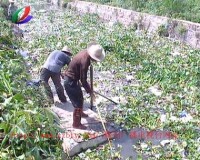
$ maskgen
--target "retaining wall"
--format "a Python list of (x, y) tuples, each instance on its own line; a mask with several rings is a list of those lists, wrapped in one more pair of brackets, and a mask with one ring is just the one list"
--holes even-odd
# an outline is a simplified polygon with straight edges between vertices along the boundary
[(187, 21), (172, 19), (165, 17), (152, 15), (144, 13), (137, 12), (130, 10), (115, 7), (104, 5), (89, 2), (81, 1), (68, 2), (67, 7), (75, 10), (82, 13), (89, 13), (96, 14), (101, 18), (108, 21), (117, 22), (124, 24), (126, 26), (135, 25), (139, 29), (145, 30), (148, 32), (158, 32), (160, 35), (184, 42), (195, 48), (200, 48), (200, 24)]

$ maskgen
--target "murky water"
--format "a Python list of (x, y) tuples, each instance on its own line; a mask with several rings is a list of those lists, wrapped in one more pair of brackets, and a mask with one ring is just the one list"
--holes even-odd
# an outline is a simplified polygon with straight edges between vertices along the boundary
[[(140, 128), (135, 128), (131, 130), (127, 132), (127, 131), (116, 132), (115, 140), (113, 140), (113, 143), (117, 149), (119, 145), (122, 146), (121, 151), (121, 155), (123, 158), (124, 159), (133, 159), (133, 160), (137, 159), (138, 154), (137, 153), (133, 146), (136, 145), (141, 142), (142, 143), (152, 142), (152, 145), (159, 145), (162, 140), (172, 139), (176, 139), (177, 137), (178, 136), (168, 131), (155, 130), (153, 131), (148, 131), (144, 129)], [(143, 157), (143, 159), (147, 159), (148, 157), (144, 155), (142, 155)]]
[(134, 150), (133, 145), (135, 145), (136, 144), (138, 140), (136, 139), (130, 138), (129, 133), (125, 132), (121, 132), (121, 136), (117, 137), (115, 137), (117, 138), (113, 140), (113, 143), (116, 149), (118, 149), (119, 146), (123, 147), (121, 149), (121, 155), (123, 158), (124, 159), (128, 159), (126, 158), (133, 159), (137, 159), (137, 152)]

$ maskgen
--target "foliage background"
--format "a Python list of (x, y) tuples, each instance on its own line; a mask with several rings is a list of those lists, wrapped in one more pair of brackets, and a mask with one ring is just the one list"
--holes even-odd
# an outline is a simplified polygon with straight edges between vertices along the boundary
[(157, 15), (166, 16), (170, 18), (174, 18), (186, 20), (196, 22), (200, 22), (200, 1), (198, 0), (87, 0), (85, 1), (96, 2), (109, 5), (121, 7), (127, 9), (131, 9), (139, 12), (143, 12)]
[(50, 133), (56, 135), (60, 130), (59, 126), (58, 121), (56, 123), (56, 116), (51, 111), (48, 107), (50, 106), (48, 102), (44, 97), (41, 86), (40, 88), (28, 87), (26, 84), (27, 81), (31, 80), (31, 75), (29, 71), (25, 61), (21, 55), (16, 52), (16, 48), (20, 48), (21, 44), (20, 38), (14, 37), (11, 31), (11, 23), (7, 21), (3, 11), (7, 7), (6, 3), (1, 3), (0, 12), (0, 82), (0, 143), (1, 141), (0, 150), (0, 159), (22, 159), (27, 158), (40, 160), (49, 157), (53, 159), (59, 159), (61, 152), (61, 141), (57, 138), (45, 138), (40, 135), (45, 133)]
[[(39, 136), (43, 132), (56, 134), (59, 130), (54, 120), (55, 118), (51, 112), (42, 106), (48, 106), (42, 96), (40, 89), (28, 88), (25, 84), (26, 80), (30, 78), (25, 65), (23, 58), (14, 51), (12, 47), (24, 47), (30, 49), (35, 55), (38, 48), (42, 48), (39, 53), (34, 65), (41, 66), (48, 52), (57, 48), (58, 42), (62, 42), (62, 46), (66, 44), (72, 49), (74, 54), (86, 47), (87, 43), (94, 39), (98, 41), (104, 48), (107, 54), (105, 61), (100, 65), (95, 67), (95, 71), (112, 71), (115, 80), (120, 80), (122, 88), (117, 91), (118, 84), (110, 90), (114, 95), (123, 96), (127, 99), (128, 104), (119, 106), (108, 118), (128, 129), (136, 127), (142, 127), (150, 130), (159, 129), (165, 129), (178, 134), (179, 139), (165, 148), (158, 146), (153, 146), (150, 142), (147, 148), (142, 148), (140, 143), (136, 149), (139, 154), (143, 154), (148, 153), (154, 160), (156, 155), (161, 159), (181, 159), (185, 151), (188, 159), (198, 159), (199, 155), (199, 111), (200, 101), (199, 97), (200, 59), (200, 52), (185, 45), (178, 42), (173, 42), (155, 35), (151, 36), (141, 32), (137, 32), (134, 28), (125, 28), (120, 24), (106, 24), (99, 20), (98, 16), (94, 15), (78, 15), (71, 11), (61, 14), (57, 12), (49, 12), (44, 21), (48, 23), (46, 29), (49, 34), (41, 34), (41, 28), (39, 27), (34, 28), (33, 39), (27, 43), (20, 43), (20, 41), (14, 41), (14, 37), (11, 38), (10, 25), (5, 19), (5, 17), (0, 17), (1, 24), (0, 29), (1, 33), (0, 66), (0, 123), (0, 133), (4, 135), (1, 144), (0, 159), (23, 159), (27, 157), (31, 159), (43, 159), (49, 157), (53, 159), (57, 159), (61, 157), (61, 152), (60, 142), (56, 139), (46, 139)], [(75, 159), (85, 159), (85, 157), (92, 159), (109, 159), (110, 153), (108, 146), (99, 152), (98, 148), (88, 152), (82, 157), (75, 157)], [(186, 123), (178, 119), (179, 114), (184, 110), (192, 116), (192, 120)], [(163, 93), (160, 97), (150, 93), (148, 88), (156, 84)], [(134, 75), (135, 82), (140, 85), (135, 85), (124, 83), (127, 75)], [(35, 137), (11, 137), (13, 132), (17, 134), (30, 133)], [(162, 110), (166, 115), (166, 121), (161, 122)], [(104, 80), (103, 85), (112, 82)], [(101, 108), (105, 108), (105, 104), (101, 104)], [(44, 26), (42, 32), (46, 33)], [(171, 119), (173, 116), (176, 120)], [(173, 53), (177, 53), (176, 57)]]

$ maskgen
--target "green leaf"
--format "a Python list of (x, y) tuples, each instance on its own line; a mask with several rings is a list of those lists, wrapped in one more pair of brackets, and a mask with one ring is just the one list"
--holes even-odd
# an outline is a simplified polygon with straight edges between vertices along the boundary
[(7, 125), (7, 123), (3, 122), (0, 124), (0, 129), (3, 129), (5, 132)]
[(24, 100), (24, 96), (22, 94), (18, 93), (19, 94), (15, 94), (12, 98), (13, 102), (15, 100), (20, 102)]
[(51, 109), (47, 108), (44, 108), (44, 110), (46, 114), (46, 115), (51, 123), (55, 122), (54, 121), (54, 118), (58, 124), (60, 121), (59, 117), (55, 114), (57, 113), (54, 113)]
[(4, 147), (9, 140), (9, 136), (7, 135), (6, 135), (1, 143), (1, 149), (4, 148)]
[(38, 147), (34, 147), (32, 151), (32, 154), (36, 160), (42, 160), (39, 152), (39, 148)]

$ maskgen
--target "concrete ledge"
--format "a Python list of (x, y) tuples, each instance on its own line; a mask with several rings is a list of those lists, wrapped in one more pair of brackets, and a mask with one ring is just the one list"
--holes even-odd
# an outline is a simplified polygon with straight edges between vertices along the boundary
[(73, 9), (81, 13), (87, 13), (96, 14), (101, 18), (108, 21), (117, 22), (124, 24), (125, 26), (136, 25), (138, 29), (146, 30), (148, 32), (152, 32), (154, 33), (159, 31), (162, 35), (162, 32), (167, 32), (164, 36), (168, 37), (175, 40), (178, 40), (187, 44), (195, 48), (200, 48), (200, 24), (187, 21), (172, 19), (165, 17), (152, 15), (144, 13), (137, 12), (130, 10), (115, 7), (88, 2), (80, 1), (75, 1), (73, 2), (69, 2), (67, 6), (72, 9)]
[(98, 114), (86, 107), (87, 105), (86, 103), (85, 105), (84, 112), (89, 115), (89, 117), (81, 119), (82, 124), (86, 125), (88, 129), (84, 130), (76, 129), (72, 128), (72, 121), (73, 111), (74, 109), (71, 103), (68, 102), (63, 104), (61, 103), (56, 103), (54, 107), (53, 105), (51, 109), (57, 116), (60, 121), (62, 131), (64, 132), (58, 134), (56, 137), (60, 139), (62, 139), (63, 143), (62, 144), (63, 149), (66, 154), (67, 155), (63, 155), (65, 160), (67, 156), (71, 157), (89, 148), (93, 148), (99, 145), (108, 141), (108, 140), (107, 136), (109, 136), (109, 139), (113, 139), (115, 135), (115, 128), (113, 128), (110, 124), (105, 121), (104, 122), (104, 123), (106, 127), (106, 132), (107, 130), (108, 134), (106, 137), (105, 132), (105, 131), (102, 126), (102, 124), (100, 120)]
[(63, 148), (65, 153), (67, 153), (67, 155), (71, 157), (83, 151), (88, 149), (89, 148), (93, 148), (97, 146), (106, 142), (107, 142), (107, 140), (106, 136), (102, 135), (97, 137), (96, 137), (92, 139), (90, 139), (86, 141), (79, 142), (75, 142), (73, 139), (65, 138), (63, 140)]

